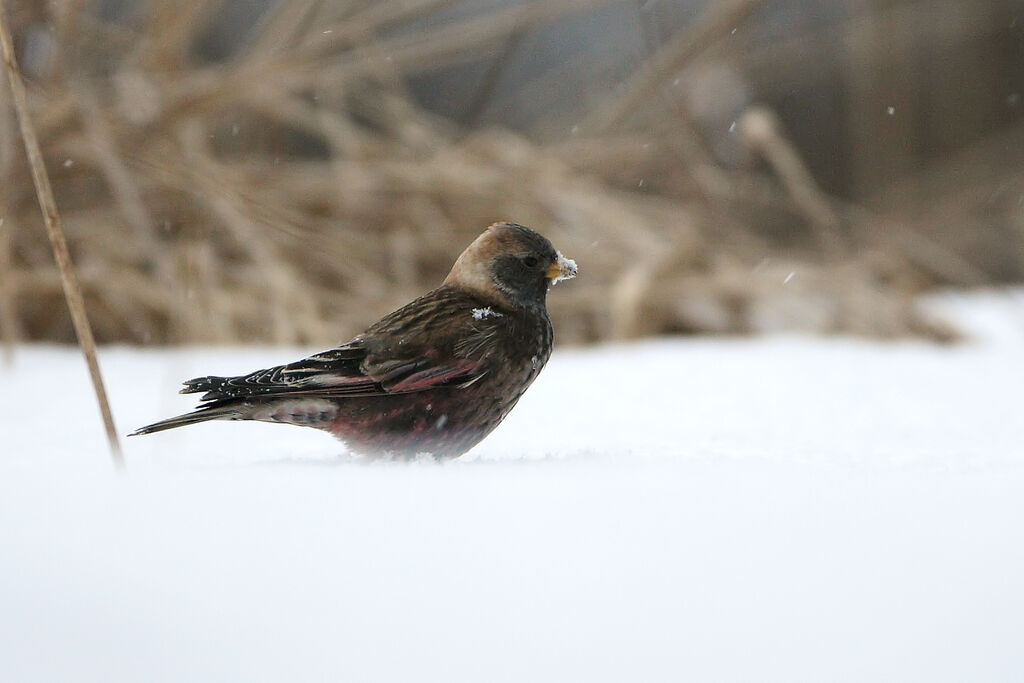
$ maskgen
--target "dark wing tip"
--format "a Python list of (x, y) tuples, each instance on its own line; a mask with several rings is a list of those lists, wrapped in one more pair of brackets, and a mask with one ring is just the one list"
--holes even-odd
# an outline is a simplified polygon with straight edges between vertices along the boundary
[(125, 436), (130, 437), (144, 435), (156, 432), (157, 431), (161, 431), (161, 429), (157, 428), (158, 422), (157, 424), (144, 426), (136, 429)]
[(213, 376), (206, 376), (204, 377), (194, 378), (183, 382), (183, 388), (179, 390), (179, 393), (184, 394), (212, 391), (222, 388), (228, 378)]

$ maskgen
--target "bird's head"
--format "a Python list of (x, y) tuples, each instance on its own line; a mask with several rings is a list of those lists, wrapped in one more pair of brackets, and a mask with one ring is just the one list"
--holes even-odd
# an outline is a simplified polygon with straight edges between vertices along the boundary
[(543, 306), (549, 286), (561, 280), (573, 278), (578, 273), (575, 262), (562, 256), (545, 237), (530, 229), (514, 223), (500, 222), (491, 225), (463, 251), (444, 282), (517, 306)]

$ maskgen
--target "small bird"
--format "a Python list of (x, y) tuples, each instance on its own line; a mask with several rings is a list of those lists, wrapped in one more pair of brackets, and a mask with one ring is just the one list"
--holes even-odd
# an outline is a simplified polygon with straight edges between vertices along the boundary
[(140, 428), (131, 435), (146, 434), (209, 420), (253, 420), (299, 425), (328, 431), (345, 442), (350, 450), (364, 455), (409, 458), (425, 453), (441, 458), (459, 457), (486, 437), (507, 415), (546, 364), (552, 351), (553, 330), (545, 305), (549, 285), (577, 275), (577, 264), (561, 255), (544, 236), (521, 225), (503, 221), (490, 226), (461, 253), (442, 285), (391, 313), (348, 342), (299, 361), (235, 377), (206, 376), (186, 381), (181, 393), (203, 393), (197, 410)]

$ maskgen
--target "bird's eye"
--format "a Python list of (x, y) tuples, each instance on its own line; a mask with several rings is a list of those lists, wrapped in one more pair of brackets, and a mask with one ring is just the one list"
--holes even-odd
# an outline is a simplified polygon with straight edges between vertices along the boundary
[(536, 267), (539, 261), (535, 256), (527, 256), (522, 259), (522, 261), (527, 267), (532, 268)]

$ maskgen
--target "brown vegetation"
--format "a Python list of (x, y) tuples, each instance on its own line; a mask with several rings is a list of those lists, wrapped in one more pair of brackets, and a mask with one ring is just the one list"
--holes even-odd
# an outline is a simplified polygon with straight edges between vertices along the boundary
[[(735, 169), (716, 161), (682, 102), (645, 106), (680, 71), (696, 61), (742, 63), (747, 56), (708, 46), (750, 19), (753, 0), (721, 0), (661, 50), (632, 80), (566, 137), (546, 140), (495, 128), (468, 130), (424, 112), (409, 96), (405, 80), (410, 74), (499, 50), (502, 40), (569, 13), (586, 12), (595, 0), (557, 0), (489, 12), (414, 31), (395, 31), (448, 3), (285, 1), (227, 57), (203, 61), (194, 49), (216, 2), (142, 2), (131, 18), (103, 21), (83, 3), (24, 3), (9, 9), (30, 87), (30, 103), (97, 337), (102, 343), (257, 342), (324, 345), (346, 338), (385, 312), (437, 284), (461, 249), (491, 220), (514, 220), (540, 230), (580, 264), (581, 277), (551, 298), (561, 340), (584, 341), (661, 333), (736, 332), (783, 329), (949, 337), (947, 328), (916, 313), (913, 296), (933, 284), (983, 285), (1001, 276), (993, 260), (1010, 259), (1009, 273), (1020, 273), (1021, 207), (1005, 197), (1023, 195), (1020, 159), (994, 173), (1003, 194), (996, 203), (963, 177), (1007, 146), (989, 142), (918, 176), (943, 203), (910, 210), (895, 196), (871, 209), (836, 200), (820, 189), (773, 113), (751, 106), (736, 122), (748, 159)], [(0, 111), (0, 202), (0, 325), (6, 335), (24, 339), (70, 340), (71, 329), (6, 93)], [(991, 248), (992, 239), (960, 231), (967, 220), (980, 230), (1005, 230), (1010, 249)], [(961, 239), (982, 240), (992, 258), (966, 258)]]

